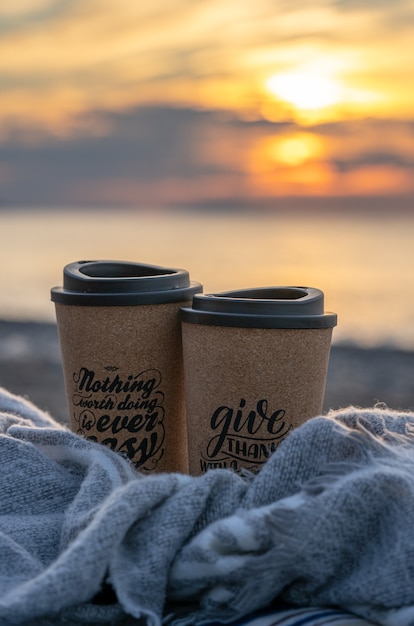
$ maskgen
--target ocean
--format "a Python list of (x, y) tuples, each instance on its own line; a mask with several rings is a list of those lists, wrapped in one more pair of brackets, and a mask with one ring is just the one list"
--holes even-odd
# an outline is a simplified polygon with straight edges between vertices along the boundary
[(338, 325), (334, 331), (334, 343), (347, 342), (365, 347), (390, 346), (414, 350), (414, 214), (335, 213), (238, 212), (159, 210), (97, 210), (68, 208), (54, 210), (0, 210), (0, 264), (0, 320), (55, 321), (54, 305), (50, 300), (50, 287), (62, 284), (62, 266), (72, 261), (84, 259), (117, 259), (187, 269), (192, 279), (201, 282), (206, 293), (241, 288), (276, 285), (300, 285), (316, 287), (325, 293), (325, 309), (338, 313)]

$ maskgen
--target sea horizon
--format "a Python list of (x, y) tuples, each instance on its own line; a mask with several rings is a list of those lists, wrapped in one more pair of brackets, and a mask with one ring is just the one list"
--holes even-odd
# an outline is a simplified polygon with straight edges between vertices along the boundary
[(115, 211), (130, 212), (141, 214), (157, 212), (169, 214), (174, 213), (197, 214), (230, 214), (234, 215), (253, 214), (278, 215), (292, 212), (309, 214), (309, 212), (323, 214), (327, 214), (331, 216), (342, 215), (344, 211), (357, 217), (362, 216), (381, 219), (401, 215), (412, 215), (413, 199), (412, 194), (391, 194), (371, 195), (351, 194), (334, 196), (313, 194), (309, 195), (257, 197), (253, 199), (242, 196), (236, 196), (225, 198), (192, 200), (188, 202), (170, 202), (163, 204), (151, 204), (147, 205), (123, 203), (116, 204), (110, 203), (94, 202), (81, 204), (59, 203), (54, 202), (37, 204), (9, 203), (0, 197), (0, 215), (18, 212), (22, 213), (45, 212), (56, 213), (70, 210), (76, 212), (111, 213)]

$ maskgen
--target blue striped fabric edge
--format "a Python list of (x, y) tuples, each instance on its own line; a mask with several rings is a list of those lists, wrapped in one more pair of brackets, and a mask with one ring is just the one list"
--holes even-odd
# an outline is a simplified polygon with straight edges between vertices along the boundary
[[(227, 623), (226, 626), (373, 626), (372, 622), (368, 622), (362, 618), (338, 609), (322, 608), (317, 607), (313, 608), (275, 609), (262, 612), (257, 615), (250, 615), (231, 623)], [(216, 622), (212, 622), (207, 626), (224, 626)]]

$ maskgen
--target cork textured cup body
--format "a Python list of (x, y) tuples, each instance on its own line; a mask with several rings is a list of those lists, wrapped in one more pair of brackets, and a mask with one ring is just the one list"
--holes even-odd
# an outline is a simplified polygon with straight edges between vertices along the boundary
[(311, 417), (318, 415), (322, 410), (333, 325), (336, 325), (336, 314), (323, 312), (323, 293), (313, 288), (301, 287), (271, 287), (205, 295), (194, 295), (193, 306), (181, 309), (190, 474), (198, 475), (212, 468), (231, 468), (237, 471), (244, 469), (256, 472), (276, 449), (282, 440), (295, 428)]
[(179, 312), (183, 304), (189, 304), (194, 293), (201, 291), (201, 284), (189, 282), (188, 272), (147, 265), (114, 261), (82, 261), (67, 265), (64, 270), (64, 287), (52, 289), (52, 299), (55, 303), (71, 430), (87, 438), (101, 443), (129, 458), (134, 466), (145, 473), (153, 471), (173, 471), (188, 472), (188, 463), (181, 339)]

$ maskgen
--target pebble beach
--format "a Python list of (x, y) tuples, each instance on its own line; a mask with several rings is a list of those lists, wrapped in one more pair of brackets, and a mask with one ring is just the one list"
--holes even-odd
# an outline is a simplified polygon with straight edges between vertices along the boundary
[[(349, 344), (332, 344), (325, 395), (324, 412), (349, 406), (368, 407), (381, 403), (393, 409), (414, 410), (414, 352), (388, 347), (364, 348)], [(51, 323), (8, 321), (0, 321), (0, 385), (10, 391), (23, 396), (51, 414), (56, 420), (66, 423), (68, 419), (59, 342), (56, 324)]]

